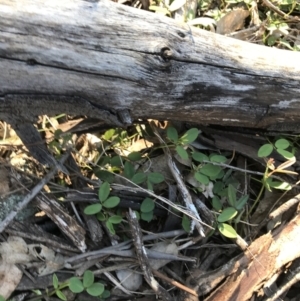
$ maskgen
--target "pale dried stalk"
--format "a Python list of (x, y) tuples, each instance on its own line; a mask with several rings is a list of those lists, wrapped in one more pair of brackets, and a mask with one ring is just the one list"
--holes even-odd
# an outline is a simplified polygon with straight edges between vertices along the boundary
[[(168, 165), (173, 176), (177, 184), (179, 190), (185, 203), (187, 208), (191, 213), (193, 217), (193, 223), (201, 236), (205, 238), (205, 235), (204, 230), (202, 225), (203, 223), (198, 213), (194, 204), (191, 196), (186, 186), (176, 165), (172, 158), (170, 151), (167, 147), (163, 148), (163, 149), (167, 158)], [(151, 125), (154, 133), (162, 144), (165, 145), (165, 143), (162, 138), (161, 138), (154, 125), (152, 123)]]

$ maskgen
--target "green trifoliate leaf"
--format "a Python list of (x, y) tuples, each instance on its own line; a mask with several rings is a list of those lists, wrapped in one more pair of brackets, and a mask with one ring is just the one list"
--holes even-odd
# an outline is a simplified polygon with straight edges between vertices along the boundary
[(121, 216), (117, 215), (112, 215), (114, 216), (109, 217), (108, 221), (113, 224), (118, 224), (122, 222), (122, 220), (123, 220)]
[(164, 177), (161, 173), (155, 172), (151, 173), (149, 173), (148, 176), (148, 181), (149, 181), (154, 184), (158, 184), (164, 181)]
[(110, 193), (110, 184), (107, 182), (105, 182), (100, 186), (98, 196), (101, 203), (103, 203), (108, 197)]
[(197, 138), (200, 132), (197, 128), (193, 128), (191, 129), (190, 129), (179, 139), (181, 143), (183, 143), (185, 145), (189, 144), (195, 141)]
[(267, 157), (271, 154), (273, 150), (273, 146), (270, 144), (265, 144), (261, 146), (258, 151), (258, 157)]
[(81, 293), (84, 289), (83, 283), (82, 282), (79, 278), (75, 277), (72, 277), (69, 281), (69, 286), (70, 290), (74, 293)]
[(101, 211), (102, 207), (103, 206), (99, 203), (95, 204), (93, 204), (88, 206), (84, 209), (84, 213), (87, 215), (91, 215), (96, 214)]
[(151, 212), (141, 212), (141, 215), (140, 216), (142, 220), (149, 222), (153, 219), (153, 211), (149, 211)]
[(238, 212), (235, 208), (231, 207), (227, 207), (229, 208), (225, 208), (222, 212), (218, 217), (218, 219), (217, 217), (218, 222), (225, 222), (230, 220), (236, 216)]
[(93, 285), (88, 288), (87, 291), (88, 294), (95, 297), (99, 296), (103, 293), (105, 288), (103, 284), (101, 283), (93, 283)]
[(191, 231), (191, 222), (189, 217), (184, 214), (182, 218), (182, 226), (184, 230), (188, 233)]
[(291, 153), (291, 152), (281, 149), (277, 149), (277, 152), (281, 155), (286, 159), (291, 160), (295, 158), (294, 154)]
[(83, 278), (83, 286), (86, 288), (90, 287), (94, 282), (94, 275), (92, 271), (88, 270), (87, 269), (84, 273)]
[(237, 234), (234, 228), (231, 226), (227, 224), (223, 223), (219, 223), (218, 226), (218, 230), (219, 228), (220, 233), (226, 237), (231, 238), (236, 238), (237, 236)]
[(202, 163), (204, 160), (207, 161), (209, 160), (208, 156), (200, 152), (193, 152), (192, 154), (192, 158), (196, 161)]
[(128, 179), (132, 179), (133, 175), (134, 177), (135, 171), (133, 164), (129, 163), (131, 162), (126, 161), (124, 165), (124, 173), (123, 175)]
[(167, 135), (168, 139), (175, 143), (179, 142), (178, 141), (178, 134), (177, 130), (173, 127), (168, 127), (167, 130)]
[(209, 177), (215, 177), (219, 174), (222, 169), (221, 167), (211, 164), (207, 164), (200, 168), (202, 169), (198, 170), (203, 174), (208, 176)]
[(219, 197), (218, 196), (214, 196), (212, 200), (212, 205), (214, 209), (218, 212), (222, 209), (222, 204)]
[(104, 139), (109, 141), (113, 136), (115, 133), (115, 129), (110, 129), (106, 131), (103, 136)]
[(108, 208), (112, 208), (116, 207), (119, 203), (120, 202), (120, 198), (115, 196), (111, 196), (113, 197), (109, 197), (106, 201), (103, 202), (103, 207)]
[(281, 149), (283, 150), (289, 147), (290, 146), (290, 142), (288, 140), (284, 139), (280, 139), (275, 142), (275, 146), (277, 149)]
[(178, 145), (176, 147), (176, 151), (179, 156), (184, 160), (188, 160), (189, 157), (187, 152), (182, 146)]
[(136, 173), (131, 179), (131, 181), (135, 183), (136, 184), (140, 184), (146, 181), (147, 177), (148, 176), (144, 173)]
[(229, 184), (228, 187), (228, 202), (231, 206), (236, 207), (236, 190), (232, 184)]
[(58, 296), (60, 300), (67, 301), (67, 299), (63, 292), (60, 290), (56, 290), (55, 292), (57, 296)]
[(210, 159), (211, 162), (221, 163), (225, 163), (227, 160), (228, 159), (224, 156), (216, 154), (212, 154), (214, 155), (211, 155), (209, 159)]
[(53, 274), (52, 281), (54, 289), (57, 289), (58, 288), (58, 284), (59, 284), (58, 278), (56, 274)]
[(244, 209), (243, 208), (247, 202), (249, 198), (249, 195), (245, 195), (243, 196), (238, 200), (235, 208), (238, 210)]
[(196, 172), (194, 176), (195, 176), (196, 180), (202, 184), (207, 185), (209, 184), (209, 178), (205, 175), (201, 174), (200, 172)]
[(155, 207), (155, 205), (154, 201), (150, 198), (146, 197), (148, 198), (145, 198), (141, 205), (140, 210), (140, 211), (145, 213), (148, 212), (153, 211)]
[(137, 161), (141, 160), (142, 156), (140, 152), (133, 152), (128, 155), (128, 159), (132, 161)]

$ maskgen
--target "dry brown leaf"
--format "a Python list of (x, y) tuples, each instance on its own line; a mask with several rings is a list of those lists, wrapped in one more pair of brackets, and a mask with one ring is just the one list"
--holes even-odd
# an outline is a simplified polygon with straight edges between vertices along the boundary
[(34, 260), (34, 258), (28, 251), (28, 247), (26, 243), (22, 238), (13, 236), (10, 236), (6, 242), (1, 243), (0, 248), (0, 252), (2, 259), (5, 264), (16, 264), (20, 263), (25, 264), (30, 262)]
[(139, 140), (133, 142), (131, 146), (128, 149), (129, 152), (140, 151), (146, 148), (151, 148), (149, 147), (153, 146), (153, 143), (147, 140), (143, 139), (139, 139)]
[(62, 268), (64, 265), (65, 258), (60, 254), (55, 252), (51, 249), (41, 244), (30, 244), (32, 245), (28, 245), (29, 251), (29, 253), (37, 259), (43, 261), (44, 263), (43, 265), (39, 267), (38, 272), (40, 276), (51, 274)]
[(217, 22), (217, 30), (216, 32), (223, 35), (228, 34), (243, 28), (245, 20), (249, 15), (249, 11), (242, 9), (237, 9), (229, 12), (224, 16)]
[(0, 243), (0, 253), (1, 257), (0, 264), (0, 293), (5, 299), (9, 298), (11, 294), (19, 283), (22, 277), (22, 271), (18, 269), (15, 263), (27, 263), (31, 261), (32, 257), (28, 254), (28, 250), (27, 245), (23, 239), (18, 237), (10, 236), (7, 242)]
[(18, 285), (22, 277), (22, 273), (20, 269), (16, 266), (12, 264), (8, 264), (2, 261), (0, 261), (0, 291), (2, 296), (6, 299), (8, 299)]

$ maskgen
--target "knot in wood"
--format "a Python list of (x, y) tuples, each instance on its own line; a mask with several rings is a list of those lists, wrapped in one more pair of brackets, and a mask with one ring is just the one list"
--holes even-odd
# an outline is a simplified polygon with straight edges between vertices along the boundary
[(37, 61), (34, 59), (28, 59), (26, 62), (28, 65), (33, 66), (37, 64)]
[(170, 48), (166, 47), (165, 47), (161, 49), (161, 57), (165, 60), (169, 60), (172, 56), (172, 52)]

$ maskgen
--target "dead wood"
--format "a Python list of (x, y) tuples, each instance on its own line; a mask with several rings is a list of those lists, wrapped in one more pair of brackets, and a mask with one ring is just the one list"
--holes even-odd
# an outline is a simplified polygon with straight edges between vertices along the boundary
[[(229, 301), (240, 300), (238, 301), (249, 300), (253, 294), (263, 287), (264, 283), (269, 280), (274, 275), (283, 271), (288, 263), (296, 259), (300, 256), (300, 216), (298, 215), (287, 224), (281, 226), (273, 232), (264, 235), (255, 240), (244, 253), (231, 260), (224, 266), (215, 271), (210, 272), (206, 274), (202, 274), (199, 279), (192, 279), (198, 283), (193, 288), (201, 294), (212, 292), (204, 301), (220, 301), (224, 300)], [(274, 294), (276, 292), (269, 292)]]
[[(172, 19), (115, 4), (107, 1), (91, 2), (78, 0), (50, 1), (24, 0), (21, 4), (16, 0), (0, 0), (0, 118), (12, 124), (28, 146), (34, 143), (36, 138), (32, 125), (38, 115), (54, 115), (62, 112), (101, 119), (110, 124), (121, 126), (126, 125), (139, 118), (150, 118), (176, 120), (209, 124), (252, 127), (256, 128), (298, 131), (300, 79), (299, 53), (285, 51), (251, 44), (193, 28)], [(200, 295), (215, 288), (223, 281), (222, 285), (209, 296), (206, 300), (248, 300), (272, 275), (282, 271), (286, 264), (300, 256), (300, 219), (298, 215), (290, 222), (272, 233), (264, 235), (251, 244), (246, 252), (229, 262), (225, 269), (210, 274), (199, 280), (196, 288)], [(32, 132), (32, 137), (28, 137), (28, 132)]]
[(0, 7), (0, 84), (0, 118), (10, 121), (25, 120), (32, 122), (34, 115), (62, 113), (83, 114), (102, 119), (114, 124), (125, 124), (137, 118), (151, 118), (180, 120), (214, 124), (267, 128), (274, 128), (282, 130), (297, 130), (295, 124), (300, 120), (298, 99), (300, 74), (299, 58), (300, 54), (251, 44), (194, 28), (159, 15), (119, 5), (104, 0), (93, 2), (76, 0), (54, 1), (24, 0), (21, 6), (18, 1), (0, 0)]

